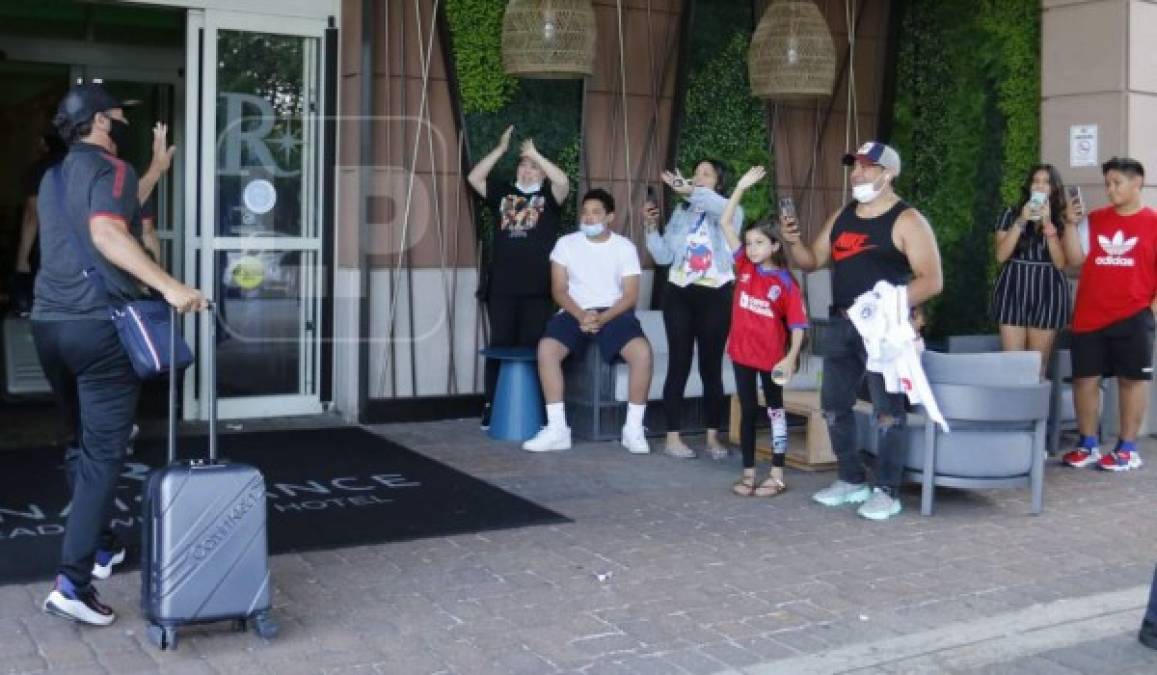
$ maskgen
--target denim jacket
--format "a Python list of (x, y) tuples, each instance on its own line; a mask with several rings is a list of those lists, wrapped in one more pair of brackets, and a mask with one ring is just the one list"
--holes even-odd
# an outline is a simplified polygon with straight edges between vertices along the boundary
[[(712, 265), (721, 284), (733, 280), (733, 253), (719, 224), (719, 219), (729, 199), (708, 188), (696, 187), (690, 196), (690, 204), (679, 208), (673, 212), (662, 235), (653, 230), (646, 234), (647, 249), (657, 264), (671, 266), (672, 272), (683, 267), (687, 254), (689, 234), (697, 227), (700, 217), (704, 215), (713, 253)], [(733, 219), (736, 234), (741, 234), (744, 217), (742, 206), (737, 206)], [(673, 277), (671, 283), (678, 283)]]

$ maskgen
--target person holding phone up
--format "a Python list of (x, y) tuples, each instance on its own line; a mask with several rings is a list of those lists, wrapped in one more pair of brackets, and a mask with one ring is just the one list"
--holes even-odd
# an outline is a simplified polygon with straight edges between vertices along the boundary
[(1042, 375), (1047, 366), (1057, 332), (1069, 325), (1072, 309), (1065, 269), (1079, 252), (1080, 246), (1076, 224), (1084, 216), (1078, 193), (1068, 196), (1058, 171), (1051, 165), (1041, 164), (1030, 169), (1022, 187), (1019, 204), (1004, 211), (996, 225), (996, 259), (1002, 265), (992, 295), (992, 316), (999, 326), (1002, 348), (1007, 351), (1033, 350), (1041, 353)]
[[(643, 210), (647, 248), (658, 265), (669, 265), (668, 284), (663, 295), (663, 317), (669, 345), (669, 364), (663, 392), (664, 406), (667, 425), (666, 454), (679, 458), (693, 458), (697, 455), (681, 440), (683, 398), (696, 344), (698, 348), (698, 363), (707, 409), (707, 451), (713, 459), (725, 459), (729, 454), (718, 435), (725, 403), (722, 375), (722, 360), (730, 326), (731, 297), (734, 279), (733, 253), (720, 226), (720, 220), (727, 202), (725, 195), (726, 169), (720, 161), (704, 159), (696, 164), (694, 175), (688, 180), (678, 172), (663, 171), (662, 180), (686, 201), (673, 212), (663, 232), (658, 231), (659, 211), (657, 201), (649, 194)], [(737, 205), (733, 219), (734, 230), (742, 231), (743, 211)]]

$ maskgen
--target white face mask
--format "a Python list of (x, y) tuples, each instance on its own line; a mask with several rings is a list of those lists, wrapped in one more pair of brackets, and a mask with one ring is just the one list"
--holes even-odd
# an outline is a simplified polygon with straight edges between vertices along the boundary
[(516, 183), (516, 187), (525, 194), (532, 194), (536, 192), (540, 191), (542, 184), (540, 182), (525, 186), (519, 183)]
[(888, 181), (888, 174), (882, 176), (883, 181), (878, 189), (873, 182), (866, 183), (853, 186), (852, 191), (853, 198), (858, 202), (862, 204), (866, 204), (871, 202), (878, 198), (883, 191)]
[(606, 227), (604, 223), (600, 222), (591, 224), (585, 223), (580, 223), (580, 229), (583, 233), (583, 234), (589, 238), (594, 238), (600, 236), (604, 232)]

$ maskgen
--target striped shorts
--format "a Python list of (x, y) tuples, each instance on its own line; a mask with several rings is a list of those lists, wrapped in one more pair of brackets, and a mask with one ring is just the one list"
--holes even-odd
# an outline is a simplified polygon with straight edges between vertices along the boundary
[(1035, 262), (1013, 259), (1004, 264), (997, 279), (992, 298), (992, 317), (999, 324), (1044, 329), (1059, 330), (1068, 326), (1071, 320), (1072, 307), (1068, 281), (1064, 273), (1048, 262)]

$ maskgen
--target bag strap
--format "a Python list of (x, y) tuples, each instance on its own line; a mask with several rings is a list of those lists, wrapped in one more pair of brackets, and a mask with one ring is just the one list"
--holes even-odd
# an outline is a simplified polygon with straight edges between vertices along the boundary
[(62, 167), (63, 160), (52, 169), (56, 198), (56, 205), (60, 219), (69, 235), (73, 245), (81, 260), (83, 276), (89, 280), (97, 290), (101, 294), (113, 305), (112, 299), (105, 281), (88, 249), (83, 243), (68, 211)]

